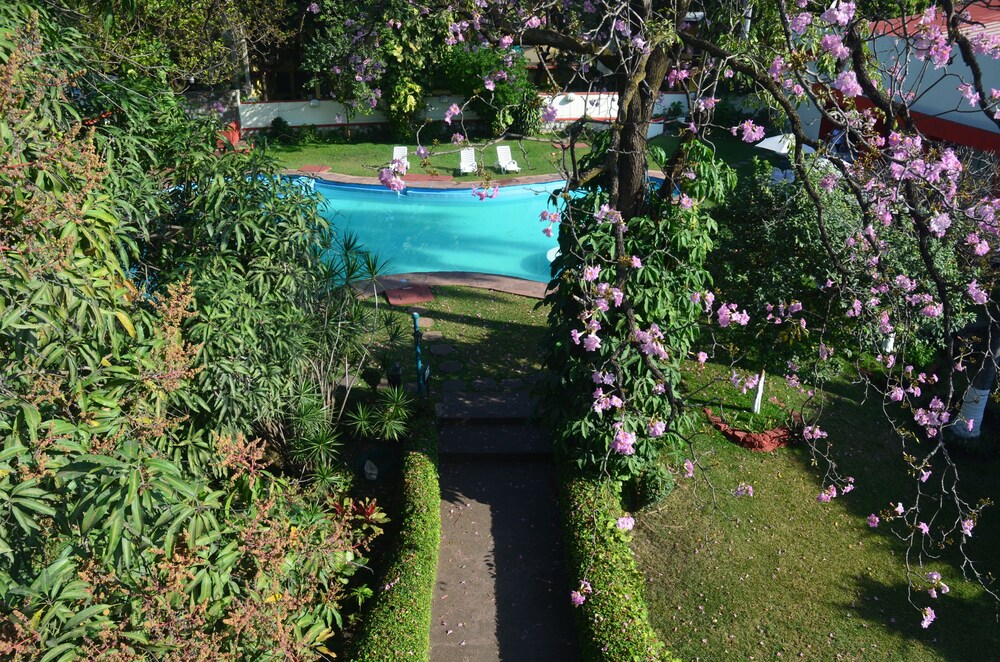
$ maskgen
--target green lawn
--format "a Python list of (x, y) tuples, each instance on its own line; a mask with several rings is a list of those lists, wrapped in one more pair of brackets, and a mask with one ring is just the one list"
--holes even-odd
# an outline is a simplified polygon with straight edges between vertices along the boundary
[[(920, 606), (933, 605), (939, 618), (927, 631), (919, 628), (920, 614), (908, 604), (903, 543), (884, 525), (870, 530), (864, 518), (889, 508), (889, 500), (912, 503), (914, 483), (902, 464), (900, 446), (877, 401), (864, 402), (859, 387), (837, 380), (823, 394), (823, 428), (829, 432), (841, 473), (856, 477), (857, 489), (828, 503), (818, 503), (822, 465), (814, 466), (809, 451), (800, 446), (760, 455), (734, 446), (704, 424), (696, 443), (712, 484), (680, 478), (676, 491), (655, 511), (638, 515), (633, 546), (645, 576), (652, 623), (672, 652), (686, 660), (808, 659), (813, 660), (979, 660), (1000, 657), (996, 605), (980, 590), (963, 581), (957, 565), (950, 556), (914, 571), (914, 601)], [(538, 369), (546, 310), (534, 310), (535, 300), (462, 287), (434, 287), (435, 301), (421, 305), (445, 339), (424, 344), (448, 343), (457, 351), (447, 358), (463, 362), (460, 379), (523, 377)], [(751, 395), (735, 396), (727, 380), (729, 367), (709, 363), (703, 368), (685, 367), (685, 392), (693, 407), (725, 401), (724, 413), (746, 417)], [(963, 493), (970, 501), (993, 494), (999, 462), (964, 459), (961, 465)], [(982, 570), (1000, 570), (991, 555), (1000, 543), (988, 509), (969, 544), (969, 553), (986, 564)], [(765, 395), (793, 408), (805, 400), (802, 393), (771, 377)], [(921, 579), (928, 570), (938, 570), (953, 590), (932, 602)], [(754, 497), (735, 499), (729, 491), (740, 482), (754, 485)], [(412, 344), (398, 354), (412, 382)], [(783, 410), (769, 403), (764, 415), (779, 418)], [(446, 359), (427, 354), (435, 366)], [(444, 376), (434, 376), (437, 392)]]
[[(752, 145), (744, 142), (724, 131), (715, 130), (705, 139), (715, 147), (717, 156), (735, 169), (740, 177), (753, 175), (753, 161), (754, 157), (771, 162), (775, 166), (781, 165), (784, 159), (773, 152), (756, 148)], [(673, 153), (679, 143), (679, 138), (675, 135), (663, 134), (650, 140), (650, 144), (664, 149), (668, 156)]]
[[(425, 340), (422, 345), (425, 359), (433, 367), (432, 392), (439, 393), (441, 382), (446, 379), (463, 379), (470, 387), (473, 381), (484, 378), (499, 381), (510, 378), (525, 378), (541, 369), (541, 347), (545, 332), (547, 309), (535, 309), (536, 300), (505, 293), (464, 287), (434, 286), (434, 301), (417, 304), (423, 310), (420, 318), (432, 318), (433, 326), (421, 329), (442, 333), (441, 340)], [(393, 356), (405, 368), (404, 381), (415, 381), (414, 352), (411, 340)], [(408, 330), (412, 331), (411, 306), (394, 307), (379, 303), (397, 312)], [(459, 361), (463, 366), (460, 372), (450, 375), (443, 374), (437, 367), (446, 360)], [(442, 344), (452, 347), (455, 352), (446, 356), (436, 356), (430, 352), (430, 348)]]
[[(501, 173), (496, 165), (496, 145), (484, 147), (480, 144), (472, 144), (477, 150), (477, 162), (484, 168), (481, 173), (466, 175), (458, 174), (460, 146), (448, 145), (430, 146), (431, 155), (425, 167), (415, 155), (416, 145), (408, 145), (411, 172), (453, 176), (459, 181), (481, 181), (487, 172), (491, 178), (502, 180), (522, 175), (554, 174), (560, 172), (563, 151), (555, 141), (540, 139), (538, 140), (506, 141), (497, 144), (510, 146), (512, 155), (521, 167), (520, 173)], [(359, 176), (376, 176), (378, 169), (385, 166), (391, 158), (393, 147), (401, 143), (383, 143), (359, 142), (347, 144), (311, 144), (290, 146), (278, 144), (269, 144), (268, 148), (286, 168), (295, 169), (305, 165), (323, 165), (338, 173)], [(587, 149), (579, 149), (578, 156), (584, 154)]]
[[(865, 523), (866, 515), (888, 509), (890, 500), (912, 504), (915, 483), (902, 462), (900, 445), (877, 402), (864, 402), (862, 389), (839, 380), (828, 387), (822, 424), (834, 443), (833, 455), (843, 474), (856, 477), (857, 489), (828, 503), (818, 503), (824, 464), (814, 465), (807, 449), (801, 446), (760, 455), (738, 448), (704, 424), (697, 443), (712, 486), (700, 480), (680, 479), (678, 488), (657, 511), (638, 517), (634, 547), (648, 581), (647, 592), (653, 624), (671, 650), (683, 659), (940, 660), (995, 659), (1000, 641), (996, 605), (983, 590), (963, 582), (956, 558), (946, 550), (943, 558), (922, 568), (914, 566), (914, 603), (935, 608), (938, 619), (927, 631), (920, 628), (920, 614), (907, 603), (907, 581), (904, 562), (905, 546), (885, 523), (873, 530)], [(965, 460), (961, 464), (963, 496), (970, 501), (993, 494), (998, 461)], [(969, 545), (969, 553), (995, 572), (998, 536), (987, 515)], [(687, 369), (685, 379), (689, 390), (728, 375), (728, 367), (707, 365), (703, 371)], [(926, 594), (925, 573), (932, 570), (940, 571), (952, 591), (934, 601)], [(790, 403), (802, 395), (773, 379), (765, 393)], [(734, 498), (729, 491), (742, 481), (755, 489), (753, 498)], [(748, 398), (730, 398), (735, 410), (750, 403)]]

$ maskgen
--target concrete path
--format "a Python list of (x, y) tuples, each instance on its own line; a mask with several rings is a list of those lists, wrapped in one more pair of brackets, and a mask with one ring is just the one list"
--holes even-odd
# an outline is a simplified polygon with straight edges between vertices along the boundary
[(529, 420), (535, 404), (524, 389), (495, 392), (444, 392), (439, 403), (442, 538), (432, 619), (431, 662), (508, 660), (515, 662), (538, 660), (570, 661), (579, 659), (569, 597), (569, 583), (563, 572), (563, 554), (550, 435)]
[(431, 654), (432, 662), (533, 661), (570, 661), (579, 659), (566, 581), (562, 571), (562, 551), (559, 515), (554, 498), (555, 482), (551, 463), (539, 461), (441, 461), (442, 506), (442, 537), (432, 621)]

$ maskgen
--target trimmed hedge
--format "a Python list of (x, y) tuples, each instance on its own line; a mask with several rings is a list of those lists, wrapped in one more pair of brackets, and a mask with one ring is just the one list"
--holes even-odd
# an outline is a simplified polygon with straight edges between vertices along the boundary
[(398, 546), (388, 565), (358, 634), (352, 644), (349, 659), (361, 662), (389, 662), (401, 659), (414, 660), (429, 660), (430, 648), (431, 611), (440, 543), (440, 492), (438, 468), (438, 433), (435, 420), (431, 414), (415, 420), (416, 435), (405, 443), (402, 470), (403, 505)]
[(580, 578), (588, 580), (593, 590), (583, 604), (575, 609), (583, 659), (589, 661), (672, 660), (649, 623), (644, 593), (644, 579), (637, 566), (628, 539), (630, 535), (618, 530), (615, 524), (618, 518), (624, 515), (620, 507), (620, 492), (605, 481), (599, 482), (578, 476), (570, 476), (564, 471), (560, 481), (564, 535), (566, 542), (567, 572), (575, 584)]

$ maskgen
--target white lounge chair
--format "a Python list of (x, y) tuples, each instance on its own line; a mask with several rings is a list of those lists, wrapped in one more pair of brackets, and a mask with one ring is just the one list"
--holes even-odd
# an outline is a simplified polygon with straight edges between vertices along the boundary
[(460, 156), (460, 172), (463, 174), (468, 174), (478, 172), (478, 165), (475, 158), (475, 150), (472, 148), (461, 149)]
[(392, 159), (400, 161), (406, 170), (409, 170), (408, 149), (406, 146), (395, 146), (393, 149), (393, 154)]
[(512, 158), (510, 146), (497, 146), (497, 163), (502, 172), (519, 172), (520, 168), (516, 161)]

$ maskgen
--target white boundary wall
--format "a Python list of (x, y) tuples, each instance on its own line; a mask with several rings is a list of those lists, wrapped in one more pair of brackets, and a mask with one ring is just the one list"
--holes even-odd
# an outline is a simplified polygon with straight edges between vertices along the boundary
[[(281, 117), (292, 126), (314, 125), (318, 127), (331, 127), (348, 125), (344, 104), (331, 100), (312, 100), (277, 102), (243, 102), (238, 100), (240, 123), (243, 131), (255, 131), (268, 128), (275, 118)], [(597, 121), (607, 121), (616, 118), (618, 110), (617, 93), (571, 93), (556, 95), (539, 95), (544, 106), (553, 105), (557, 110), (556, 124), (571, 122), (586, 116)], [(424, 114), (428, 119), (440, 121), (444, 119), (446, 110), (453, 103), (461, 105), (464, 99), (457, 96), (443, 96), (425, 99)], [(687, 97), (683, 94), (662, 94), (656, 105), (654, 113), (665, 113), (674, 102), (680, 103), (683, 114), (687, 112)], [(374, 110), (367, 114), (358, 114), (350, 120), (350, 125), (382, 124), (389, 121), (380, 110)], [(460, 116), (465, 119), (477, 119), (476, 115), (470, 111)]]

